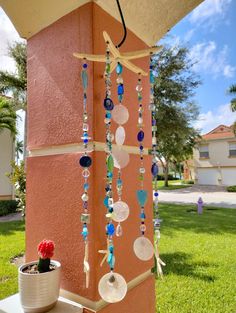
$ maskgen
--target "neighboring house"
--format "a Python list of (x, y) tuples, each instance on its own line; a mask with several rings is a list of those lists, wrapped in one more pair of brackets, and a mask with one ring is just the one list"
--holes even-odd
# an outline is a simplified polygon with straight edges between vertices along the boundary
[(185, 165), (185, 178), (190, 180), (190, 178), (194, 179), (196, 183), (200, 184), (209, 185), (236, 185), (236, 138), (232, 129), (232, 127), (221, 125), (201, 137), (203, 138), (199, 144), (197, 149), (194, 149), (193, 156), (193, 160), (187, 161)]
[(11, 172), (11, 168), (10, 163), (13, 158), (14, 154), (14, 150), (13, 139), (11, 135), (10, 134), (9, 130), (3, 130), (0, 134), (0, 200), (11, 199), (12, 199), (13, 195), (13, 188), (9, 181), (9, 177), (6, 177), (6, 173), (7, 173)]

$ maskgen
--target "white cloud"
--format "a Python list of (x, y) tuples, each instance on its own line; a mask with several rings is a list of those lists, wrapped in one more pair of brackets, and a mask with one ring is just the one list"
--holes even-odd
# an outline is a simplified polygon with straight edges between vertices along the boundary
[(226, 44), (221, 50), (217, 51), (217, 45), (213, 40), (208, 42), (201, 42), (196, 44), (191, 48), (190, 53), (190, 58), (195, 62), (194, 69), (199, 72), (204, 72), (208, 74), (213, 75), (213, 79), (223, 75), (225, 78), (231, 78), (235, 76), (236, 67), (229, 64), (227, 59), (228, 57), (228, 47)]
[(8, 56), (8, 47), (10, 43), (11, 45), (14, 41), (18, 41), (21, 39), (20, 38), (18, 34), (13, 25), (1, 7), (0, 8), (0, 39), (1, 37), (0, 44), (0, 70), (4, 70), (13, 71), (15, 70), (15, 66), (14, 61), (10, 58)]
[(229, 126), (233, 124), (233, 123), (236, 119), (236, 112), (232, 113), (230, 109), (230, 104), (225, 104), (220, 106), (214, 111), (209, 110), (208, 112), (200, 114), (199, 120), (195, 123), (195, 127), (202, 130), (202, 134), (204, 134), (210, 131), (215, 128), (221, 124), (223, 124)]
[[(206, 0), (196, 8), (191, 14), (189, 18), (190, 22), (199, 26), (207, 27), (210, 30), (214, 30), (216, 26), (220, 21), (224, 20), (226, 11), (227, 11), (232, 0)], [(226, 22), (228, 21), (223, 21)]]

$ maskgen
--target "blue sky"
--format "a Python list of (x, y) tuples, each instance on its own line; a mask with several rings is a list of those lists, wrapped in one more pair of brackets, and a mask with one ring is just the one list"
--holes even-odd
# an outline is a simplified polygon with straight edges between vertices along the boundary
[[(236, 0), (206, 0), (175, 26), (169, 33), (168, 40), (170, 44), (187, 44), (190, 50), (190, 55), (192, 59), (198, 61), (194, 69), (200, 76), (203, 82), (196, 92), (196, 102), (199, 104), (201, 113), (200, 118), (195, 125), (202, 129), (202, 133), (206, 133), (220, 124), (230, 125), (236, 118), (236, 113), (230, 112), (229, 105), (231, 97), (225, 92), (232, 83), (236, 83), (236, 38), (235, 34), (236, 26)], [(0, 69), (14, 71), (15, 67), (13, 62), (7, 55), (7, 48), (8, 44), (20, 39), (14, 27), (2, 9), (0, 7)], [(19, 127), (22, 134), (23, 123), (19, 119)]]
[(235, 34), (236, 26), (236, 0), (206, 0), (174, 27), (171, 30), (168, 37), (168, 41), (174, 43), (187, 45), (190, 50), (190, 57), (198, 62), (193, 69), (200, 75), (203, 83), (196, 92), (196, 101), (200, 107), (201, 114), (200, 119), (195, 125), (200, 128), (205, 132), (209, 131), (213, 128), (220, 124), (230, 125), (236, 118), (236, 114), (232, 114), (229, 109), (229, 103), (231, 98), (226, 91), (231, 84), (236, 83), (236, 38)]

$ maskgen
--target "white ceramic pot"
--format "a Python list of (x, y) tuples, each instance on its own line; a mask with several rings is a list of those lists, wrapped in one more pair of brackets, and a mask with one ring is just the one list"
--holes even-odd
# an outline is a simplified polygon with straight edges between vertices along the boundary
[(60, 284), (60, 280), (61, 264), (57, 261), (51, 260), (51, 264), (55, 266), (55, 270), (49, 272), (37, 274), (24, 273), (23, 270), (29, 266), (37, 264), (37, 261), (27, 263), (18, 268), (18, 278), (20, 298), (21, 302), (24, 312), (31, 313), (40, 313), (49, 311), (57, 302), (59, 295)]

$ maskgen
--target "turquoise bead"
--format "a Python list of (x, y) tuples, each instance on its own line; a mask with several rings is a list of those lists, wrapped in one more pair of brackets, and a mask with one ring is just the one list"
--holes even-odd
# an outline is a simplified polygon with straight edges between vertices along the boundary
[(119, 75), (122, 73), (123, 69), (122, 65), (118, 62), (116, 68), (116, 73)]
[(108, 202), (109, 198), (107, 197), (105, 197), (104, 202), (103, 202), (105, 206), (105, 207), (109, 208)]
[(89, 189), (89, 184), (87, 183), (84, 184), (84, 189), (87, 190)]
[(147, 200), (147, 191), (143, 190), (137, 190), (137, 194), (136, 192), (138, 202), (141, 207), (144, 207)]
[(152, 85), (155, 81), (155, 78), (151, 70), (150, 75), (150, 82)]
[(82, 75), (82, 84), (84, 89), (87, 89), (88, 85), (88, 78), (87, 71), (86, 70), (82, 70), (81, 77)]

